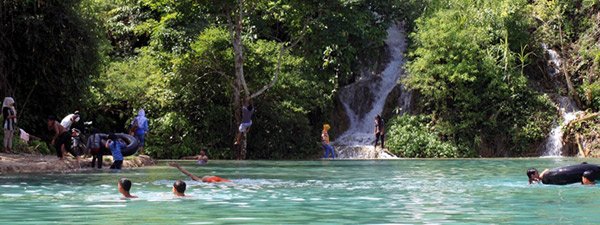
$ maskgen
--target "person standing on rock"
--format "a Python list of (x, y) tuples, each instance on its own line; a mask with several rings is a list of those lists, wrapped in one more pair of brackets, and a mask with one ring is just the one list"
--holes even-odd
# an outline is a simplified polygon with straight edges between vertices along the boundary
[(330, 129), (330, 125), (328, 124), (324, 124), (323, 126), (323, 130), (321, 135), (322, 145), (325, 151), (324, 159), (325, 158), (326, 160), (329, 156), (330, 154), (332, 157), (332, 159), (335, 159), (335, 151), (333, 147), (332, 145), (331, 147), (328, 131)]
[(16, 129), (17, 117), (14, 98), (10, 97), (6, 97), (3, 102), (2, 108), (3, 122), (4, 135), (3, 146), (5, 152), (11, 152), (13, 143), (12, 142), (14, 134)]
[(140, 155), (144, 153), (145, 140), (145, 136), (149, 129), (148, 123), (148, 119), (145, 117), (145, 113), (144, 109), (140, 109), (137, 116), (134, 118), (131, 124), (130, 135), (135, 136), (136, 138), (139, 142), (139, 153)]
[(384, 125), (384, 121), (380, 115), (378, 114), (375, 118), (375, 127), (374, 131), (375, 137), (375, 142), (374, 146), (375, 150), (377, 146), (379, 140), (381, 140), (381, 148), (384, 149), (385, 131)]

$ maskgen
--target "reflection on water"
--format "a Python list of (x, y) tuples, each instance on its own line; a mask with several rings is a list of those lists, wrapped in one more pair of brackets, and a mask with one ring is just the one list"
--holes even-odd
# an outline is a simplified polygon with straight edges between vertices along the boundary
[[(124, 171), (120, 173), (90, 172), (75, 174), (54, 174), (14, 175), (0, 177), (0, 224), (141, 224), (299, 224), (314, 223), (318, 224), (445, 223), (489, 223), (530, 224), (557, 223), (597, 223), (600, 216), (599, 188), (578, 185), (560, 186), (528, 185), (524, 171), (531, 166), (540, 169), (578, 163), (580, 159), (523, 159), (473, 160), (406, 160), (384, 161), (287, 161), (283, 162), (257, 161), (236, 162), (232, 161), (211, 161), (210, 165), (200, 167), (190, 163), (183, 166), (196, 175), (217, 175), (232, 179), (233, 183), (209, 184), (192, 181), (173, 168), (162, 166)], [(122, 200), (116, 189), (116, 183), (119, 177), (127, 177), (134, 182), (132, 191), (139, 199)], [(172, 183), (178, 179), (184, 179), (188, 185), (187, 198), (175, 198), (171, 192)]]

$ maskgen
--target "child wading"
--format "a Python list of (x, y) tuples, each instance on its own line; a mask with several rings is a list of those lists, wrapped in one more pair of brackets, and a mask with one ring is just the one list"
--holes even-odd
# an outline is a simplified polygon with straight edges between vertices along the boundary
[(112, 134), (110, 134), (108, 138), (110, 140), (106, 142), (106, 148), (110, 149), (111, 153), (113, 157), (113, 163), (110, 168), (111, 169), (115, 169), (119, 170), (122, 168), (123, 160), (123, 156), (121, 150), (125, 145), (119, 140), (118, 139), (116, 135)]

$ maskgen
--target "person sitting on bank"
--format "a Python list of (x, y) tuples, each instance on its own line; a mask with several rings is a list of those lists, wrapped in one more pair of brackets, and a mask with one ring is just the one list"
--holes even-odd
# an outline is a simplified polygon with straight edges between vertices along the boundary
[(185, 182), (181, 180), (177, 180), (173, 185), (173, 187), (172, 192), (173, 192), (175, 196), (180, 197), (186, 197), (185, 194), (186, 188), (186, 184)]
[(122, 178), (118, 180), (118, 191), (122, 194), (124, 198), (137, 198), (137, 196), (132, 195), (131, 196), (130, 191), (132, 184), (133, 183), (129, 180), (125, 178)]
[(205, 176), (201, 178), (194, 175), (188, 171), (182, 168), (179, 164), (171, 162), (169, 165), (176, 168), (182, 172), (184, 174), (190, 177), (192, 180), (201, 182), (210, 183), (230, 182), (232, 182), (230, 180), (226, 179), (216, 176)]
[(66, 130), (63, 126), (58, 123), (55, 116), (49, 116), (47, 122), (48, 130), (54, 133), (54, 135), (51, 141), (51, 145), (53, 145), (56, 151), (57, 157), (62, 160), (63, 160), (68, 151), (74, 156), (79, 164), (79, 159), (77, 154), (71, 150), (69, 143), (71, 139), (71, 133)]
[(242, 108), (242, 120), (238, 130), (240, 130), (239, 131), (236, 137), (236, 141), (235, 141), (234, 145), (239, 145), (241, 141), (241, 138), (244, 133), (248, 133), (252, 124), (252, 117), (255, 110), (252, 104), (251, 98), (247, 98), (245, 101), (244, 105)]
[(125, 144), (120, 141), (116, 135), (112, 134), (111, 133), (108, 137), (109, 140), (106, 142), (106, 146), (105, 147), (110, 150), (113, 157), (113, 163), (110, 168), (110, 169), (114, 169), (119, 170), (122, 168), (123, 160), (123, 156), (121, 151), (124, 146), (125, 148)]

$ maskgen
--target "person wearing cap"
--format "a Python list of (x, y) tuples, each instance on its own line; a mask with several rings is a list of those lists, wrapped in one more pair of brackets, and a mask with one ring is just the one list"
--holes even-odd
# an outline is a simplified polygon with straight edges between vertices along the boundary
[(62, 126), (67, 130), (69, 130), (73, 124), (79, 121), (80, 119), (79, 111), (75, 111), (74, 113), (70, 114), (63, 118), (60, 124)]

